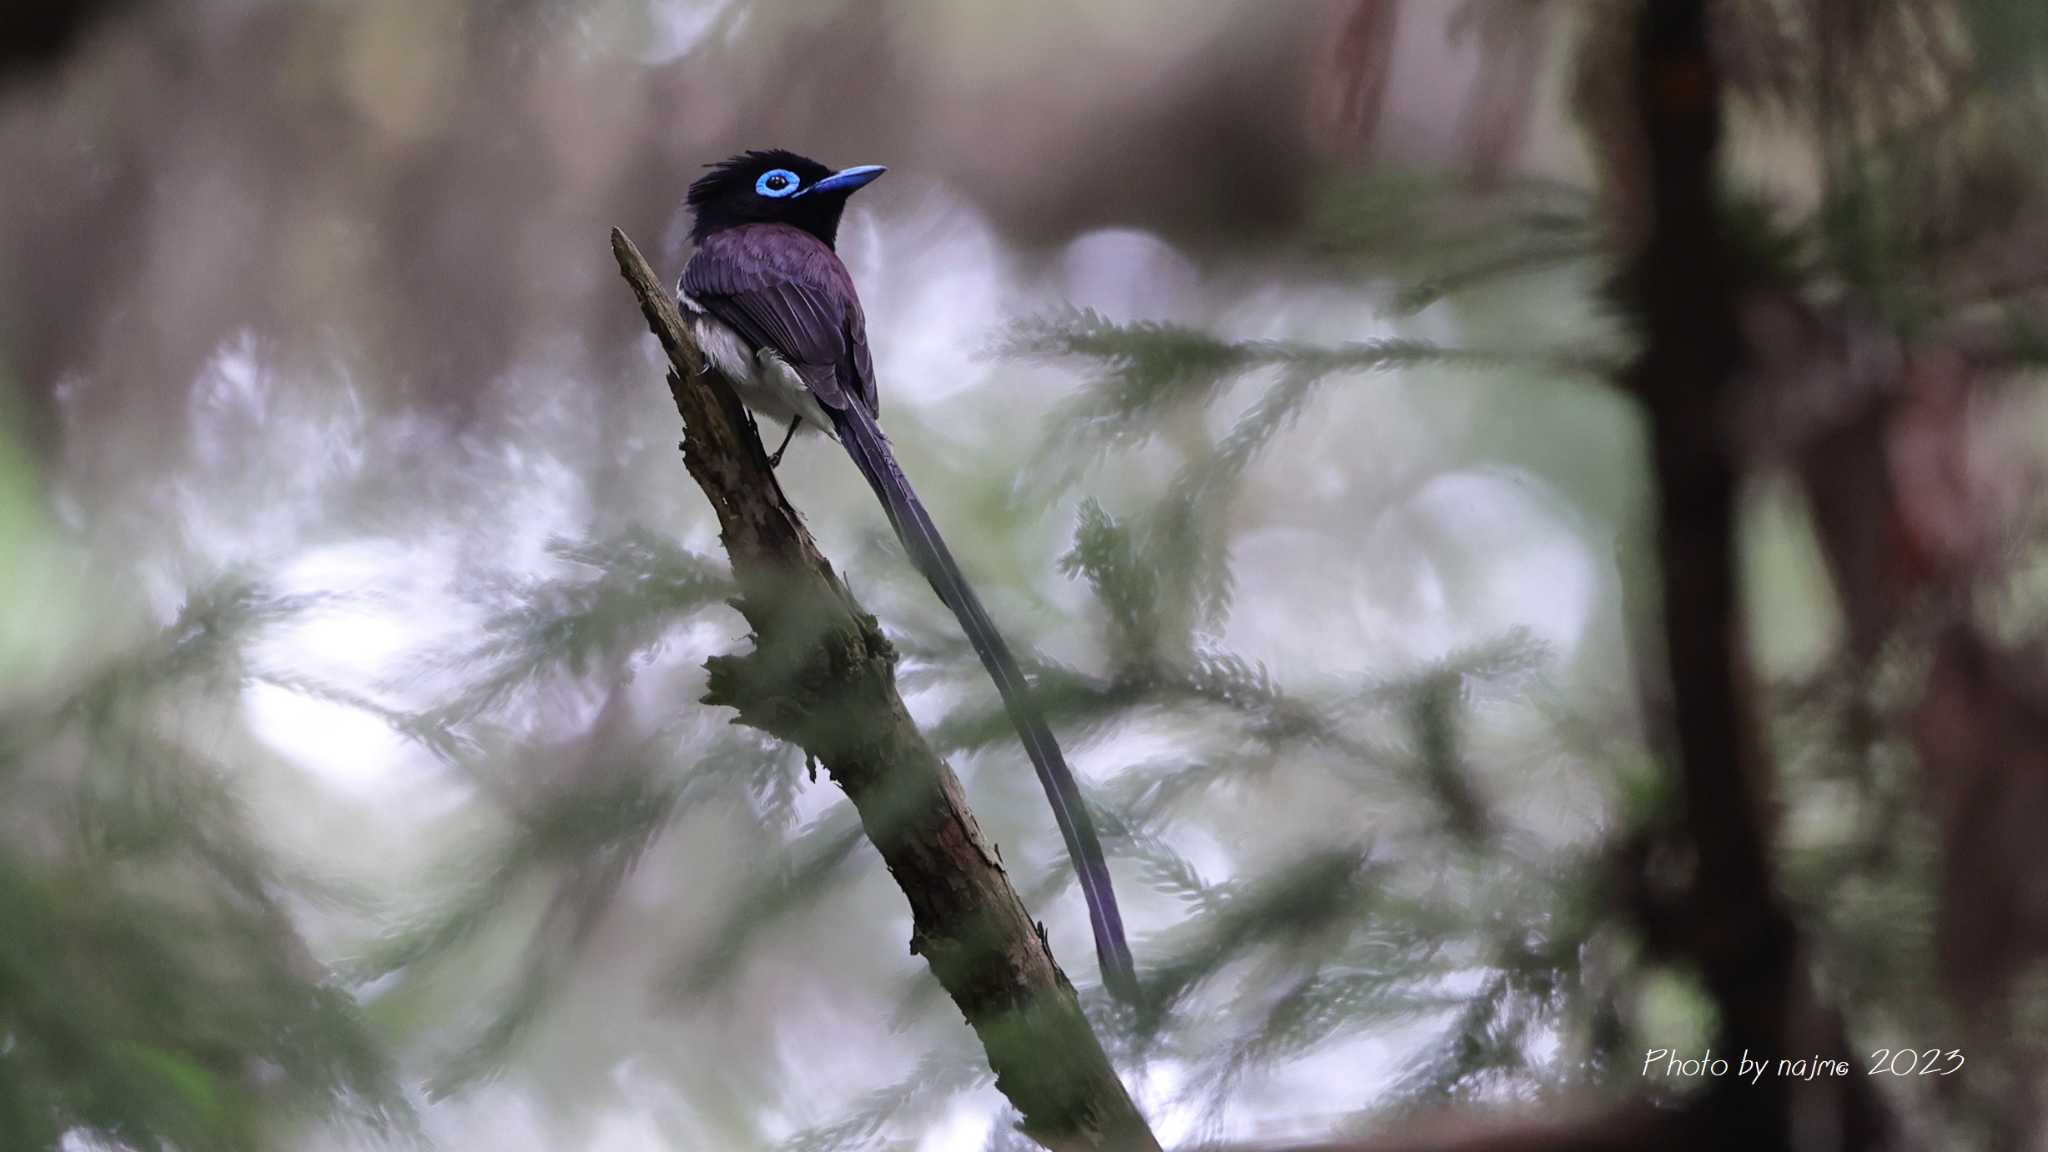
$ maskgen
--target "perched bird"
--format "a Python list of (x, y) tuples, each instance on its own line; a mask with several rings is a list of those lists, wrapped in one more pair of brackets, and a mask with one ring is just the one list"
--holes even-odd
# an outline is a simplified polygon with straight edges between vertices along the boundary
[(847, 197), (885, 171), (877, 165), (833, 170), (789, 151), (751, 151), (717, 164), (687, 192), (696, 250), (679, 280), (679, 298), (711, 363), (726, 377), (753, 412), (785, 425), (788, 430), (770, 462), (777, 463), (800, 427), (834, 433), (878, 497), (907, 554), (953, 613), (994, 681), (1047, 796), (1072, 858), (1088, 908), (1105, 986), (1126, 1002), (1136, 997), (1136, 977), (1101, 847), (1076, 783), (1014, 659), (898, 465), (877, 422), (879, 399), (860, 298), (833, 245)]

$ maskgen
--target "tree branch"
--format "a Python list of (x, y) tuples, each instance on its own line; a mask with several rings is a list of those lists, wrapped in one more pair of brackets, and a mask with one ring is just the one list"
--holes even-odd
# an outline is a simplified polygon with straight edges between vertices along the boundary
[(1436, 1114), (1419, 1116), (1374, 1136), (1309, 1145), (1240, 1147), (1236, 1152), (1631, 1152), (1652, 1148), (1672, 1152), (1701, 1152), (1718, 1146), (1687, 1109), (1655, 1107), (1639, 1101), (1595, 1107), (1565, 1107), (1549, 1115), (1490, 1115), (1479, 1109), (1451, 1108)]
[[(1718, 1048), (1759, 1054), (1765, 1061), (1812, 1052), (1848, 1059), (1840, 1020), (1812, 987), (1794, 915), (1778, 886), (1772, 858), (1774, 765), (1763, 738), (1743, 644), (1736, 533), (1743, 464), (1735, 433), (1740, 380), (1756, 368), (1739, 320), (1741, 305), (1758, 291), (1760, 277), (1729, 231), (1720, 201), (1718, 157), (1723, 111), (1707, 0), (1645, 0), (1639, 9), (1634, 74), (1648, 210), (1648, 231), (1615, 288), (1615, 298), (1638, 325), (1643, 347), (1624, 379), (1647, 409), (1655, 473), (1664, 627), (1685, 833), (1692, 856), (1686, 948), (1720, 1010)], [(1755, 1149), (1882, 1147), (1888, 1138), (1887, 1118), (1862, 1077), (1831, 1086), (1767, 1077), (1753, 1086), (1725, 1077), (1712, 1084), (1702, 1116), (1713, 1146)], [(1823, 1113), (1832, 1125), (1830, 1142), (1801, 1137)]]
[(752, 652), (712, 658), (706, 703), (735, 708), (741, 722), (798, 745), (822, 764), (855, 805), (866, 832), (908, 899), (913, 916), (911, 950), (923, 957), (980, 1038), (1003, 1095), (1022, 1113), (1024, 1132), (1051, 1149), (1159, 1149), (1080, 1009), (1078, 999), (963, 798), (957, 778), (917, 731), (895, 687), (893, 649), (823, 558), (778, 484), (752, 423), (728, 384), (712, 372), (665, 289), (630, 240), (614, 228), (610, 241), (619, 266), (670, 361), (669, 387), (685, 426), (684, 460), (718, 517), (740, 595), (734, 603), (754, 633)]

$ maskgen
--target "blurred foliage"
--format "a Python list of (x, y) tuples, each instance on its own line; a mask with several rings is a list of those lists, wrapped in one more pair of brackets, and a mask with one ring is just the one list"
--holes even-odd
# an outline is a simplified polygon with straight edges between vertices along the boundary
[(391, 1134), (407, 1130), (410, 1114), (382, 1046), (366, 1029), (353, 997), (308, 954), (276, 878), (285, 870), (248, 835), (228, 770), (192, 727), (244, 678), (239, 652), (250, 633), (303, 607), (245, 583), (228, 583), (194, 598), (154, 642), (101, 672), (59, 707), (0, 716), (0, 922), (0, 1127), (13, 1148), (54, 1148), (66, 1133), (88, 1133), (126, 1145), (234, 1149), (270, 1147), (269, 1117), (294, 1114), (319, 1116), (336, 1106)]
[(1468, 178), (1407, 172), (1375, 172), (1351, 176), (1329, 189), (1312, 233), (1318, 251), (1361, 275), (1396, 282), (1392, 303), (1400, 311), (1417, 311), (1465, 290), (1506, 279), (1596, 261), (1602, 254), (1602, 231), (1595, 204), (1580, 188), (1533, 180), (1498, 182), (1478, 187)]
[[(643, 1073), (665, 1085), (647, 1112), (680, 1115), (670, 1143), (820, 1149), (908, 1146), (963, 1099), (992, 1100), (974, 1041), (903, 945), (905, 916), (848, 808), (812, 783), (801, 755), (688, 704), (702, 656), (737, 644), (723, 559), (663, 494), (687, 490), (673, 457), (635, 466), (637, 437), (666, 448), (670, 415), (644, 362), (619, 354), (650, 403), (595, 418), (545, 365), (543, 389), (477, 393), (512, 414), (442, 439), (395, 419), (357, 487), (331, 492), (336, 533), (391, 533), (426, 557), (444, 518), (467, 533), (447, 632), (420, 618), (417, 666), (370, 688), (256, 653), (336, 605), (190, 563), (134, 573), (136, 585), (178, 587), (184, 607), (148, 640), (80, 654), (0, 716), (0, 1145), (53, 1148), (68, 1134), (128, 1148), (276, 1148), (339, 1127), (369, 1146), (415, 1139), (427, 1114), (514, 1082), (563, 1113), (561, 1146), (596, 1146), (588, 1118)], [(1376, 509), (1476, 460), (1538, 473), (1590, 522), (1567, 529), (1607, 575), (1609, 541), (1634, 539), (1632, 427), (1600, 388), (1626, 349), (1584, 299), (1615, 256), (1624, 209), (1567, 181), (1376, 168), (1327, 179), (1301, 240), (1303, 280), (1336, 278), (1368, 299), (1347, 340), (1230, 335), (1234, 298), (1208, 323), (1125, 322), (1076, 306), (1039, 313), (1002, 335), (1003, 372), (1025, 361), (1073, 368), (1079, 382), (1042, 431), (963, 463), (932, 451), (907, 461), (964, 553), (1004, 554), (990, 598), (1075, 759), (1115, 759), (1089, 789), (1133, 925), (1146, 1000), (1131, 1010), (1102, 995), (1079, 944), (1059, 948), (1106, 1043), (1154, 1110), (1192, 1117), (1188, 1140), (1223, 1135), (1258, 1089), (1375, 1040), (1401, 1053), (1380, 1084), (1345, 1078), (1317, 1120), (1335, 1129), (1443, 1100), (1497, 1102), (1636, 1088), (1635, 1052), (1696, 1033), (1710, 1006), (1651, 936), (1629, 869), (1673, 854), (1668, 766), (1613, 652), (1563, 654), (1526, 629), (1437, 646), (1427, 659), (1376, 650), (1309, 677), (1276, 671), (1233, 630), (1251, 600), (1284, 595), (1241, 574), (1275, 548), (1360, 536)], [(1737, 230), (1788, 290), (1813, 301), (1852, 295), (1899, 332), (1953, 336), (2017, 365), (2038, 358), (2020, 306), (2040, 294), (2041, 6), (2016, 0), (1930, 5), (1740, 0), (1729, 45), (1743, 132), (1790, 131), (1817, 156), (1815, 188), (1739, 190)], [(1861, 1041), (1914, 1044), (1949, 1027), (1931, 998), (1931, 839), (1888, 699), (1915, 668), (1910, 650), (1760, 669), (1785, 782), (1784, 875)], [(256, 688), (381, 720), (457, 799), (366, 850), (428, 860), (368, 893), (281, 855), (244, 808), (270, 758), (246, 731)], [(919, 597), (885, 616), (919, 720), (954, 761), (1033, 909), (1058, 937), (1080, 903), (1004, 714), (968, 649), (892, 550), (856, 554), (856, 577)], [(578, 204), (571, 224), (607, 202), (504, 176), (503, 100), (472, 97), (481, 120), (450, 154), (425, 148), (379, 209), (462, 218), (502, 186)], [(1428, 394), (1391, 432), (1355, 411), (1330, 455), (1366, 456), (1436, 434), (1460, 443), (1319, 504), (1298, 471), (1262, 494), (1255, 482), (1292, 459), (1353, 386)], [(449, 316), (399, 307), (392, 379), (501, 379), (515, 326), (556, 303), (524, 298), (448, 350)], [(479, 226), (443, 258), (410, 260), (416, 234), (378, 218), (409, 301), (518, 283), (551, 258), (491, 242), (534, 229)], [(45, 517), (38, 460), (0, 428), (0, 549), (37, 560), (6, 587), (33, 605), (55, 604), (61, 517)], [(358, 44), (348, 92), (396, 127), (438, 141), (446, 93), (379, 81), (377, 44)], [(511, 561), (477, 539), (516, 532), (553, 469), (577, 474), (573, 531)], [(1339, 570), (1360, 597), (1460, 574), (1423, 539), (1384, 582)], [(622, 215), (655, 220), (680, 164), (665, 153), (618, 194)], [(54, 651), (70, 631), (20, 612), (0, 622), (0, 656)], [(631, 348), (632, 309), (605, 295), (581, 318), (594, 346)], [(1067, 585), (1050, 594), (1019, 575), (1049, 520)], [(562, 38), (600, 60), (621, 35), (535, 22), (526, 49)], [(1612, 565), (1632, 616), (1655, 599), (1624, 544)], [(1767, 590), (1810, 628), (1821, 592), (1788, 576)], [(63, 299), (95, 341), (111, 308), (77, 285)], [(881, 1086), (844, 1101), (823, 1088), (838, 1059)], [(718, 52), (754, 33), (737, 5), (709, 17)], [(1518, 308), (1569, 314), (1534, 336), (1501, 319)], [(171, 525), (187, 507), (167, 497), (121, 515)], [(429, 513), (361, 515), (399, 489)], [(293, 276), (332, 256), (309, 230)], [(896, 408), (891, 432), (915, 451), (920, 434)], [(1962, 1121), (1932, 1101), (1929, 1126)]]

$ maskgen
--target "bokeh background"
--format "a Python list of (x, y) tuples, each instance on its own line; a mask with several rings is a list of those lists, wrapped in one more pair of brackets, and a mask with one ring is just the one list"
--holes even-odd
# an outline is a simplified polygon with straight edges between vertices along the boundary
[[(1321, 1138), (1448, 1101), (1490, 1106), (1701, 1088), (1640, 1061), (1711, 1042), (1716, 1009), (1613, 878), (1671, 805), (1656, 649), (1631, 626), (1656, 614), (1649, 468), (1638, 404), (1613, 382), (1632, 347), (1608, 284), (1644, 214), (1626, 86), (1628, 4), (1559, 0), (876, 2), (139, 0), (21, 7), (0, 68), (0, 858), (0, 1148), (1023, 1148), (973, 1038), (907, 945), (908, 912), (841, 795), (789, 750), (700, 705), (705, 657), (744, 645), (712, 517), (682, 468), (663, 364), (606, 245), (621, 226), (671, 280), (689, 254), (681, 193), (707, 162), (763, 145), (891, 170), (854, 199), (839, 246), (865, 298), (888, 432), (962, 562), (1034, 668), (1103, 823), (1155, 1011), (1131, 1015), (1104, 999), (1058, 837), (983, 675), (839, 452), (816, 438), (792, 448), (781, 483), (900, 648), (910, 707), (949, 758), (1165, 1142)], [(1718, 7), (1732, 113), (1728, 182), (1783, 308), (1753, 315), (1757, 341), (1829, 380), (1890, 372), (1937, 397), (1879, 435), (1909, 533), (1966, 532), (1966, 566), (1920, 538), (2008, 667), (2029, 668), (2040, 571), (2028, 528), (2042, 413), (2031, 395), (2047, 22), (2025, 3), (1747, 0)], [(2024, 846), (2043, 811), (2030, 709), (1986, 728), (1965, 800), (1928, 802), (1909, 716), (1929, 649), (1867, 642), (1894, 540), (1843, 556), (1810, 485), (1857, 474), (1767, 404), (1737, 421), (1760, 461), (1743, 503), (1745, 634), (1782, 766), (1783, 881), (1857, 1043), (1966, 1050), (1988, 1080), (1885, 1080), (1880, 1091), (1929, 1146), (2024, 1146), (2039, 1078), (2019, 1008), (1972, 1016), (1970, 989), (2019, 987), (2046, 914)], [(1984, 714), (1966, 697), (1942, 742)]]

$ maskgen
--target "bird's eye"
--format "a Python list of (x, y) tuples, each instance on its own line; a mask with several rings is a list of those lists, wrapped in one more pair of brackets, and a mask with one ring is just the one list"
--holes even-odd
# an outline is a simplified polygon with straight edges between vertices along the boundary
[(777, 168), (764, 173), (756, 182), (756, 192), (764, 197), (775, 198), (788, 197), (797, 190), (799, 182), (795, 174), (789, 170)]

